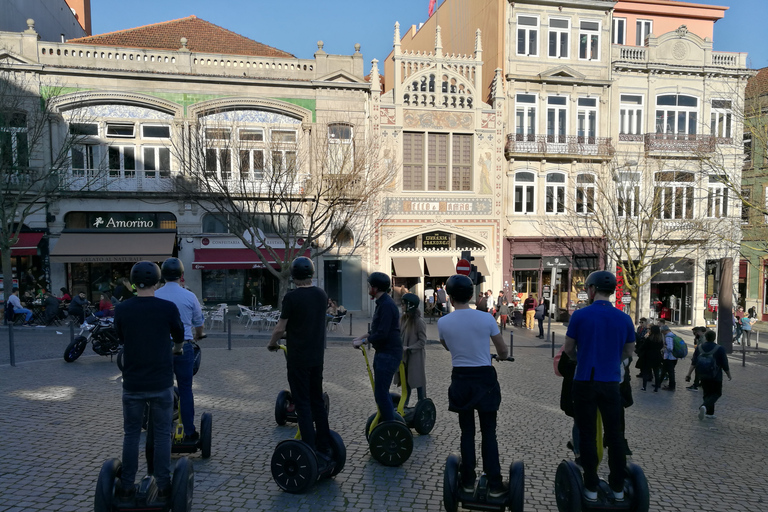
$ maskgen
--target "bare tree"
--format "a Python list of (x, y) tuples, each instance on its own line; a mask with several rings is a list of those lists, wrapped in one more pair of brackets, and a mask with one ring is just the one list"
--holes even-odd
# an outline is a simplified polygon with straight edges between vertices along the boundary
[(267, 270), (279, 280), (279, 307), (290, 283), (290, 263), (299, 255), (319, 256), (333, 250), (348, 256), (366, 244), (370, 235), (376, 200), (384, 189), (390, 185), (396, 174), (395, 162), (368, 129), (363, 118), (321, 123), (253, 125), (239, 119), (236, 112), (220, 112), (199, 119), (186, 135), (174, 144), (173, 152), (181, 163), (182, 173), (176, 186), (182, 195), (209, 213), (226, 216), (230, 233), (238, 236), (245, 246), (253, 251)]
[(24, 224), (33, 216), (45, 210), (47, 203), (59, 194), (73, 192), (81, 186), (97, 178), (98, 169), (94, 169), (88, 176), (76, 177), (70, 172), (70, 152), (85, 136), (67, 130), (68, 125), (84, 121), (80, 119), (64, 118), (55, 107), (55, 101), (61, 92), (61, 88), (41, 83), (35, 75), (0, 68), (0, 252), (5, 283), (4, 296), (6, 301), (11, 294), (12, 270), (11, 249), (17, 242)]
[[(593, 166), (576, 176), (575, 190), (570, 194), (558, 193), (555, 184), (547, 184), (545, 210), (549, 214), (539, 227), (542, 235), (554, 237), (574, 254), (583, 253), (583, 237), (601, 240), (607, 262), (615, 263), (623, 278), (623, 289), (630, 293), (633, 304), (638, 305), (639, 291), (661, 271), (656, 264), (668, 257), (678, 261), (693, 257), (699, 250), (727, 249), (739, 243), (733, 237), (735, 222), (728, 214), (727, 206), (709, 196), (709, 190), (699, 174), (669, 160), (658, 158), (646, 158), (642, 155), (616, 155), (610, 162)], [(634, 307), (635, 318), (639, 316), (639, 308)]]

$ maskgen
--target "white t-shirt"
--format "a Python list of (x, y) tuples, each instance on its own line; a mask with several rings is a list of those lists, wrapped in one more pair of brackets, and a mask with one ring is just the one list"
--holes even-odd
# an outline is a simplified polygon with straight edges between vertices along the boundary
[(473, 309), (459, 309), (443, 317), (438, 320), (438, 330), (440, 339), (443, 340), (451, 353), (453, 367), (469, 367), (488, 366), (492, 364), (490, 354), (490, 337), (500, 333), (497, 323), (493, 316), (487, 313)]

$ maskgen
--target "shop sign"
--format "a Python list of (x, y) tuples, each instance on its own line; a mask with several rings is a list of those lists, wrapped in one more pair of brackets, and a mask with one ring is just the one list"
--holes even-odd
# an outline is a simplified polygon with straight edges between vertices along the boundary
[[(201, 237), (201, 246), (207, 248), (248, 248), (239, 237)], [(263, 248), (266, 246), (281, 249), (285, 249), (286, 242), (282, 239), (278, 237), (274, 237), (270, 238), (266, 238), (263, 244), (257, 242), (256, 248)], [(293, 248), (300, 248), (304, 241), (304, 239), (299, 238), (293, 243)]]
[(570, 268), (570, 258), (563, 256), (558, 257), (543, 257), (543, 265), (544, 269), (561, 268)]
[(624, 294), (621, 299), (621, 302), (624, 304), (630, 304), (631, 302), (631, 296), (630, 292), (626, 291), (628, 292), (624, 292)]
[(544, 285), (543, 288), (542, 292), (543, 298), (549, 300), (551, 297), (551, 289), (549, 285)]
[(441, 201), (422, 202), (412, 201), (403, 201), (402, 208), (403, 212), (469, 212), (474, 211), (473, 202)]
[(422, 235), (422, 248), (429, 249), (450, 248), (451, 246), (450, 234), (443, 232), (434, 232), (432, 233), (426, 233)]
[(588, 296), (587, 292), (582, 291), (577, 293), (577, 300), (582, 301), (586, 301), (588, 300)]
[(652, 277), (651, 282), (681, 282), (692, 281), (694, 269), (693, 260), (689, 259), (665, 258), (653, 264), (651, 269)]
[(717, 297), (711, 297), (709, 301), (709, 306), (714, 307), (718, 306), (719, 301)]
[(89, 213), (89, 227), (92, 229), (106, 229), (110, 230), (119, 229), (160, 229), (158, 223), (156, 214), (152, 213)]

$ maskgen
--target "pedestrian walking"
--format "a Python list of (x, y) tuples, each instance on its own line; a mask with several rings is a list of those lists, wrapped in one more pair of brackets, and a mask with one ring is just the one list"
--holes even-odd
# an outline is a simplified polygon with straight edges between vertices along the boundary
[(644, 392), (647, 388), (647, 383), (653, 380), (654, 392), (657, 392), (661, 384), (662, 350), (664, 346), (664, 337), (659, 326), (650, 326), (648, 337), (640, 344), (636, 348), (643, 381), (642, 388)]
[(691, 373), (695, 370), (700, 381), (703, 392), (703, 402), (698, 411), (699, 420), (715, 418), (715, 404), (722, 395), (723, 371), (727, 376), (729, 381), (732, 379), (727, 358), (724, 347), (716, 344), (716, 333), (708, 330), (705, 334), (705, 341), (699, 344), (695, 350), (692, 359), (692, 363), (685, 378), (686, 382), (690, 381)]
[[(426, 396), (426, 344), (427, 336), (426, 331), (427, 327), (419, 309), (420, 301), (415, 294), (407, 293), (402, 298), (404, 312), (400, 319), (400, 329), (403, 345), (403, 362), (405, 366), (407, 386), (403, 391), (406, 395), (405, 407), (409, 405), (412, 389), (417, 389), (417, 400), (423, 400)], [(399, 373), (395, 373), (394, 384), (402, 386)]]
[(670, 391), (674, 391), (676, 387), (675, 370), (677, 363), (677, 358), (673, 355), (674, 339), (674, 335), (666, 324), (660, 326), (661, 332), (664, 337), (663, 356), (661, 378), (662, 381), (668, 377), (668, 385), (661, 388)]
[(752, 318), (748, 316), (743, 316), (741, 319), (742, 341), (742, 344), (746, 343), (746, 347), (751, 347), (751, 338), (752, 330), (753, 325), (757, 322), (757, 318)]
[[(704, 342), (704, 336), (708, 329), (702, 326), (698, 326), (691, 329), (694, 336), (694, 347), (698, 347), (700, 343)], [(685, 387), (691, 391), (697, 391), (700, 383), (700, 377), (696, 374), (692, 385)], [(694, 365), (693, 360), (690, 366)], [(686, 382), (690, 381), (686, 378)]]

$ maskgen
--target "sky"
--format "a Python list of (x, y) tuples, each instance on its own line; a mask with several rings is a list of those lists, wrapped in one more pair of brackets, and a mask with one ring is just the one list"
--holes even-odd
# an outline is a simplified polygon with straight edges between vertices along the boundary
[[(98, 34), (181, 18), (193, 15), (254, 40), (293, 54), (299, 58), (311, 58), (317, 49), (317, 40), (323, 40), (326, 53), (348, 55), (354, 53), (354, 44), (359, 43), (366, 63), (366, 74), (370, 69), (370, 61), (375, 58), (382, 62), (392, 49), (395, 21), (400, 23), (402, 34), (409, 27), (427, 20), (429, 0), (144, 0), (91, 0), (93, 34)], [(731, 6), (724, 18), (715, 24), (714, 47), (715, 51), (749, 52), (748, 65), (753, 68), (768, 67), (768, 46), (765, 39), (765, 26), (768, 19), (768, 0), (696, 0), (695, 3)]]

